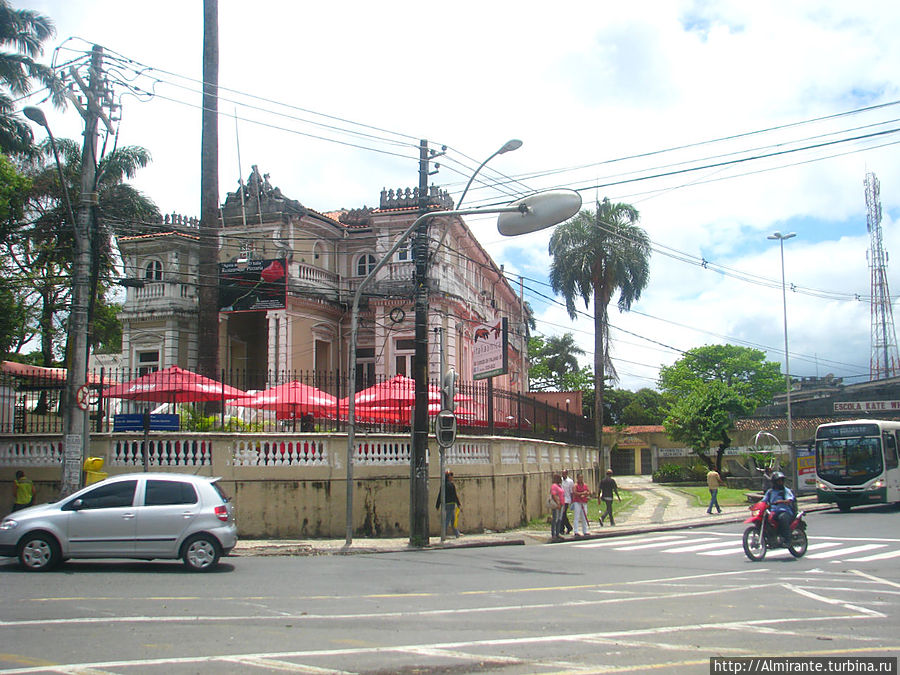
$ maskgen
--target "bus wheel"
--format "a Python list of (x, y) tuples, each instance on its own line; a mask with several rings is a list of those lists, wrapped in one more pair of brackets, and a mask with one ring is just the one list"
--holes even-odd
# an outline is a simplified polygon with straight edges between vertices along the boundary
[(840, 512), (843, 513), (849, 513), (851, 509), (851, 505), (844, 503), (839, 503), (838, 506)]

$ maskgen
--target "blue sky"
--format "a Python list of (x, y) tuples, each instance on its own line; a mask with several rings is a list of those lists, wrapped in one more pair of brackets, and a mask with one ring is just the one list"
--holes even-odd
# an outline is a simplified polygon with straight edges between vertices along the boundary
[[(540, 188), (580, 188), (587, 206), (604, 197), (634, 204), (654, 245), (650, 283), (631, 314), (612, 312), (614, 357), (624, 388), (653, 386), (659, 368), (694, 346), (727, 341), (763, 348), (771, 360), (784, 362), (779, 247), (765, 237), (776, 230), (797, 232), (785, 245), (786, 281), (811, 292), (788, 292), (791, 371), (798, 376), (832, 373), (859, 381), (867, 376), (870, 353), (870, 306), (865, 300), (870, 293), (863, 181), (868, 170), (880, 179), (885, 249), (900, 252), (896, 223), (900, 207), (899, 104), (839, 117), (854, 109), (900, 101), (900, 7), (883, 0), (830, 0), (806, 3), (667, 0), (632, 3), (569, 2), (553, 8), (538, 2), (287, 3), (262, 0), (253, 4), (220, 2), (220, 184), (222, 201), (238, 182), (237, 138), (243, 177), (257, 164), (285, 194), (318, 211), (376, 205), (380, 190), (416, 184), (415, 146), (421, 137), (450, 148), (434, 181), (458, 196), (471, 170), (510, 138), (521, 138), (524, 147), (493, 160), (467, 198), (467, 206), (494, 203)], [(113, 0), (13, 0), (13, 5), (41, 10), (58, 24), (59, 62), (76, 57), (97, 42), (117, 61), (122, 79), (156, 95), (124, 96), (118, 143), (143, 145), (155, 160), (135, 181), (165, 211), (196, 215), (199, 209), (199, 93), (202, 27), (201, 4), (168, 1), (130, 5), (127, 17)], [(509, 240), (497, 235), (493, 218), (469, 218), (473, 232), (509, 274), (525, 277), (526, 297), (536, 309), (540, 333), (573, 332), (590, 362), (593, 343), (591, 318), (568, 319), (561, 304), (545, 301), (549, 231)], [(79, 139), (78, 115), (73, 110), (49, 116), (56, 135)], [(888, 276), (894, 295), (900, 292), (900, 279), (892, 263)], [(154, 69), (130, 81), (135, 62)], [(729, 275), (696, 264), (700, 258), (730, 271)], [(828, 142), (879, 133), (883, 135), (824, 146)], [(649, 177), (700, 166), (707, 168), (663, 177)]]

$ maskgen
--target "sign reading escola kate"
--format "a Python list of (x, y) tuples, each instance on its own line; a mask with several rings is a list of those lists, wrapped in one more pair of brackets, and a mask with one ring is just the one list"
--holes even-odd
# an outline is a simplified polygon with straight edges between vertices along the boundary
[(219, 263), (219, 312), (258, 311), (284, 309), (286, 304), (287, 274), (286, 260), (276, 259), (265, 260), (259, 259)]
[(900, 411), (900, 401), (896, 400), (875, 400), (871, 401), (860, 401), (856, 402), (852, 401), (838, 402), (833, 402), (834, 412), (854, 413), (887, 411), (894, 412)]
[(473, 379), (478, 380), (506, 374), (508, 370), (508, 323), (506, 317), (497, 320), (493, 325), (482, 324), (476, 327), (474, 334)]

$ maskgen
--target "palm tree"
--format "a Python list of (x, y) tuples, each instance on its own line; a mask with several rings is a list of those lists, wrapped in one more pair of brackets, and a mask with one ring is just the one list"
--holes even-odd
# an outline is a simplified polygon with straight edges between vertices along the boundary
[(50, 19), (31, 10), (11, 9), (8, 0), (0, 0), (0, 48), (16, 51), (0, 51), (0, 152), (20, 152), (28, 150), (33, 138), (29, 125), (15, 114), (15, 103), (13, 98), (28, 94), (35, 79), (50, 89), (52, 102), (59, 107), (64, 105), (63, 87), (51, 68), (35, 62), (34, 58), (43, 54), (42, 43), (55, 34), (55, 27)]
[[(4, 264), (12, 275), (22, 280), (19, 288), (30, 288), (40, 335), (43, 366), (52, 366), (56, 360), (64, 327), (59, 317), (68, 305), (71, 290), (67, 283), (73, 264), (74, 238), (49, 140), (37, 146), (32, 156), (20, 158), (21, 171), (33, 181), (25, 207), (25, 217), (3, 243)], [(111, 151), (100, 160), (96, 174), (97, 207), (93, 237), (92, 282), (96, 296), (92, 295), (91, 304), (106, 291), (116, 262), (109, 229), (139, 221), (155, 220), (160, 215), (153, 201), (125, 182), (151, 162), (150, 153), (142, 147), (128, 146)], [(81, 149), (70, 139), (57, 139), (62, 169), (72, 203), (78, 203), (81, 183)]]
[(636, 224), (639, 218), (638, 212), (633, 206), (622, 203), (612, 203), (604, 199), (594, 212), (586, 210), (556, 228), (550, 240), (549, 249), (552, 259), (549, 279), (554, 292), (559, 293), (565, 298), (568, 314), (574, 320), (577, 315), (575, 297), (583, 298), (587, 309), (593, 297), (595, 334), (594, 364), (595, 404), (595, 434), (598, 450), (598, 460), (602, 461), (603, 391), (607, 371), (614, 380), (616, 376), (609, 354), (608, 306), (615, 292), (619, 291), (618, 308), (626, 312), (639, 298), (649, 279), (650, 242), (645, 231)]

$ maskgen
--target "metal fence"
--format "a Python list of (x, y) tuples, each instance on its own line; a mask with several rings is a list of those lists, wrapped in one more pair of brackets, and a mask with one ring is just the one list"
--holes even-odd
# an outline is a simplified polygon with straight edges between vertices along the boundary
[[(86, 409), (93, 432), (135, 431), (135, 424), (166, 425), (164, 430), (255, 433), (290, 432), (346, 432), (348, 380), (341, 373), (320, 371), (306, 372), (222, 371), (216, 381), (197, 384), (194, 373), (161, 371), (150, 373), (139, 371), (99, 369), (90, 374), (89, 384), (77, 403)], [(574, 411), (565, 410), (516, 392), (493, 387), (490, 381), (458, 382), (455, 404), (459, 433), (479, 435), (512, 435), (588, 445), (593, 442), (593, 421)], [(0, 434), (50, 434), (62, 432), (62, 412), (65, 408), (64, 376), (57, 370), (30, 369), (27, 373), (0, 373)], [(409, 378), (397, 377), (356, 382), (356, 429), (387, 433), (400, 433), (410, 430), (415, 388)], [(435, 380), (429, 385), (429, 414), (433, 417), (441, 408), (440, 384)]]

